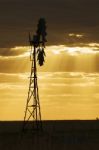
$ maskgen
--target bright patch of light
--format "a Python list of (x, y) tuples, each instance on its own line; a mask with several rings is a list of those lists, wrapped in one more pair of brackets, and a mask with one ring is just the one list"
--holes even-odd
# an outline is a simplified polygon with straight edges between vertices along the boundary
[(74, 37), (81, 38), (85, 35), (81, 34), (77, 34), (72, 33), (68, 34), (70, 37)]
[(58, 50), (52, 50), (54, 54), (58, 55), (59, 53), (60, 55), (60, 51)]
[(77, 47), (79, 46), (72, 47), (64, 45), (54, 46), (50, 46), (46, 47), (46, 51), (45, 49), (46, 52), (51, 52), (56, 55), (58, 54), (62, 54), (62, 53), (71, 55), (75, 55), (88, 54), (94, 54), (99, 53), (98, 48), (99, 50), (98, 46), (98, 42), (97, 45), (92, 43), (89, 43), (86, 47), (85, 45), (80, 47), (81, 46)]
[(88, 45), (93, 47), (98, 46), (99, 46), (99, 43), (89, 43)]
[(10, 49), (15, 50), (26, 50), (28, 48), (25, 46), (21, 47), (23, 46), (17, 46), (13, 48)]
[[(88, 54), (95, 54), (99, 53), (99, 43), (87, 43), (89, 44), (84, 44), (80, 46), (73, 46), (75, 47), (66, 45), (60, 45), (46, 46), (45, 51), (45, 52), (47, 56), (50, 55), (52, 56), (53, 54), (55, 55), (59, 55), (63, 54), (66, 55), (64, 54), (73, 55), (79, 55), (83, 54), (81, 55)], [(15, 47), (10, 49), (13, 51), (19, 51), (20, 53), (19, 55), (11, 56), (0, 56), (0, 59), (11, 59), (16, 58), (29, 57), (30, 55), (31, 50), (29, 46), (26, 46), (22, 47)], [(70, 36), (74, 36), (74, 34), (70, 34)], [(79, 36), (79, 34), (75, 35), (78, 36)]]
[(17, 57), (26, 57), (30, 55), (30, 48), (27, 46), (23, 46), (25, 47), (16, 47), (12, 48), (12, 50), (23, 51), (23, 54), (18, 55), (20, 56), (14, 56)]

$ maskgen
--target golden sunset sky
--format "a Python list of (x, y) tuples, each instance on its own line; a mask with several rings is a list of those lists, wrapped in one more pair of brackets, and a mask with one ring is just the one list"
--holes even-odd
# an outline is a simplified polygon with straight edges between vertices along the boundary
[(0, 0), (0, 67), (0, 120), (23, 120), (28, 91), (30, 71), (31, 66), (30, 57), (30, 47), (28, 41), (28, 32), (35, 33), (37, 22), (40, 17), (44, 16), (46, 20), (47, 24), (47, 30), (48, 34), (47, 39), (47, 44), (45, 50), (46, 55), (45, 60), (45, 64), (41, 67), (37, 66), (38, 68), (38, 80), (40, 101), (41, 107), (42, 119), (53, 119), (57, 120), (74, 119), (96, 119), (96, 117), (99, 117), (99, 7), (99, 0), (58, 0), (42, 0), (42, 2), (39, 0), (23, 0)]

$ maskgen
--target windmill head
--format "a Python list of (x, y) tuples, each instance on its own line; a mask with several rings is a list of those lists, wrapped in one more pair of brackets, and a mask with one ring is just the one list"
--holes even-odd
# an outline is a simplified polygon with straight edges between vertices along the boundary
[(47, 33), (46, 32), (46, 22), (44, 18), (40, 18), (37, 25), (37, 30), (35, 35), (31, 36), (30, 32), (29, 35), (29, 42), (31, 46), (35, 45), (35, 47), (41, 46), (40, 45), (41, 43), (44, 48), (45, 46), (45, 42), (47, 42), (46, 37)]

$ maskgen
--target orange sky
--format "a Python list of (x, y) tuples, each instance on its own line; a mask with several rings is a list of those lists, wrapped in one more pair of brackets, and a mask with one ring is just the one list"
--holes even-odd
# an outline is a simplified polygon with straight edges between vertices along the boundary
[[(99, 108), (98, 110), (99, 102), (99, 76), (97, 64), (99, 55), (98, 49), (99, 45), (98, 43), (88, 43), (87, 45), (79, 46), (72, 47), (64, 45), (55, 46), (50, 46), (46, 47), (46, 55), (45, 62), (44, 66), (40, 67), (38, 65), (38, 77), (39, 91), (41, 107), (42, 115), (42, 119), (94, 119), (99, 116)], [(0, 59), (0, 116), (0, 120), (22, 120), (24, 116), (24, 113), (27, 96), (29, 82), (30, 66), (29, 54), (30, 48), (28, 47), (18, 47), (8, 50), (15, 55), (7, 56), (1, 56)], [(17, 55), (17, 51), (19, 51), (18, 53)]]
[(38, 65), (38, 74), (39, 92), (41, 105), (42, 115), (42, 119), (94, 119), (99, 116), (99, 108), (98, 110), (99, 102), (99, 86), (98, 88), (99, 80), (99, 23), (99, 0), (32, 0), (0, 0), (0, 67), (0, 120), (23, 120), (26, 101), (27, 97), (29, 82), (30, 69), (31, 65), (30, 60), (30, 49), (28, 41), (28, 34), (29, 32), (34, 35), (36, 31), (39, 18), (44, 17), (46, 21), (47, 33), (47, 46), (45, 50), (46, 54), (45, 62), (44, 66), (40, 67)]

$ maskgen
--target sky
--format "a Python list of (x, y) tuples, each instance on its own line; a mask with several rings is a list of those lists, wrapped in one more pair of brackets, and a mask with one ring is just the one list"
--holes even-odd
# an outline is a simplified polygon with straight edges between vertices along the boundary
[(47, 33), (47, 41), (45, 50), (46, 54), (44, 66), (40, 67), (38, 65), (38, 78), (40, 101), (41, 105), (42, 119), (64, 119), (96, 119), (99, 115), (99, 69), (98, 65), (99, 59), (99, 9), (99, 0), (31, 0), (0, 0), (0, 120), (23, 120), (28, 90), (30, 70), (31, 64), (29, 54), (30, 56), (30, 47), (28, 41), (28, 33), (35, 34), (36, 29), (38, 20), (40, 17), (44, 17), (46, 19)]

